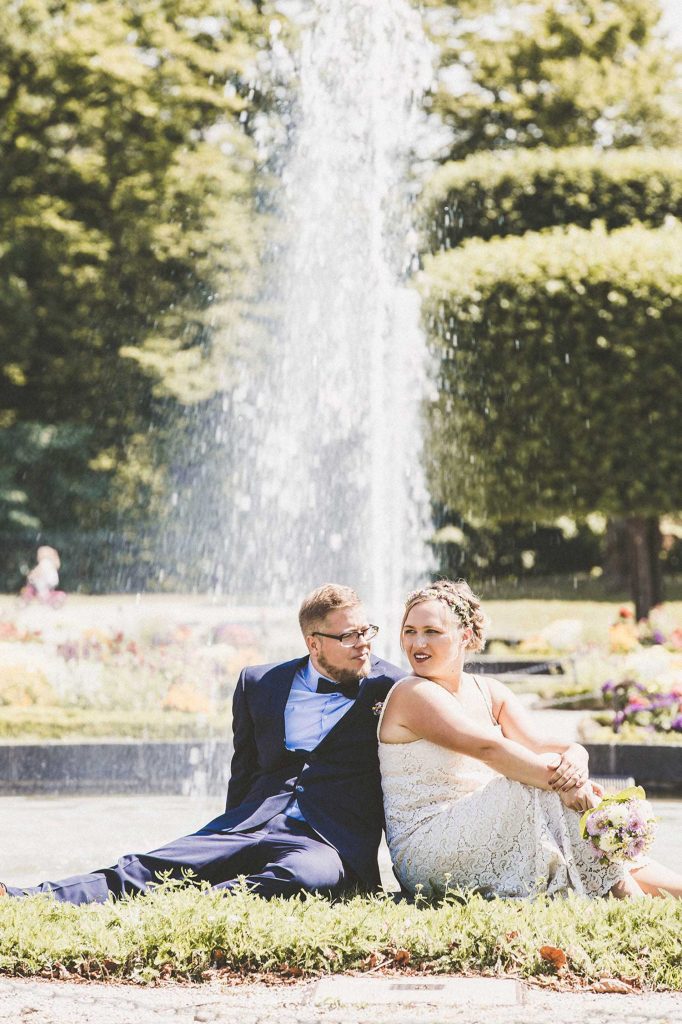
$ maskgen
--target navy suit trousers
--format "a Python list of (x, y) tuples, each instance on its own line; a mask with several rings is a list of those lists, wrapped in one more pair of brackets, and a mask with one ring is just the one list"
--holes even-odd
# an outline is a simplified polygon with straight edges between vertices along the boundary
[(30, 888), (7, 887), (7, 895), (19, 898), (45, 892), (60, 901), (74, 904), (103, 903), (109, 898), (142, 893), (167, 873), (174, 879), (185, 879), (191, 870), (193, 880), (208, 882), (213, 888), (229, 890), (238, 885), (238, 876), (244, 876), (251, 890), (263, 897), (290, 896), (303, 891), (321, 892), (328, 895), (336, 895), (358, 882), (352, 871), (345, 865), (336, 850), (318, 836), (308, 824), (280, 813), (268, 821), (246, 831), (220, 831), (221, 817), (216, 818), (198, 832), (178, 839), (148, 853), (124, 855), (111, 867), (57, 881), (47, 881)]

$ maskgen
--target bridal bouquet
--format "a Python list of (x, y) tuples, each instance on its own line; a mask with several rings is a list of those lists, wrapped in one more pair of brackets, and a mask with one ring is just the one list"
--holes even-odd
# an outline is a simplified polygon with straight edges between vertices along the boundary
[(652, 808), (645, 800), (645, 793), (642, 787), (631, 787), (611, 796), (603, 798), (598, 806), (583, 813), (580, 824), (581, 836), (589, 841), (596, 857), (601, 863), (622, 862), (637, 858), (651, 846), (655, 835), (656, 821)]

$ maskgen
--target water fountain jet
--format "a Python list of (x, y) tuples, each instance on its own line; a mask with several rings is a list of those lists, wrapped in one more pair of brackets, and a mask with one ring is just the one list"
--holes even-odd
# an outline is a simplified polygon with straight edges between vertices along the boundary
[(409, 152), (424, 118), (419, 102), (432, 77), (431, 52), (418, 11), (406, 0), (317, 0), (300, 11), (301, 46), (296, 69), (297, 84), (287, 112), (292, 128), (277, 204), (285, 223), (286, 240), (273, 265), (272, 298), (281, 311), (263, 378), (245, 382), (235, 404), (237, 429), (232, 438), (242, 456), (233, 477), (235, 499), (228, 536), (244, 538), (227, 574), (235, 589), (269, 603), (294, 602), (309, 588), (330, 579), (356, 586), (375, 615), (385, 615), (427, 568), (428, 504), (422, 469), (420, 410), (425, 381), (425, 345), (419, 326), (418, 301), (407, 280), (416, 258)]

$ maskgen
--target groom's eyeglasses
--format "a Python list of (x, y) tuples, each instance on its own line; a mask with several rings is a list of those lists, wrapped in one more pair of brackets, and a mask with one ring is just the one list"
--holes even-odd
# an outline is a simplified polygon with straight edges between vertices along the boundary
[(379, 631), (379, 627), (375, 625), (369, 625), (363, 629), (351, 631), (338, 635), (315, 631), (311, 634), (330, 638), (336, 640), (344, 647), (354, 647), (361, 639), (367, 641), (375, 637)]

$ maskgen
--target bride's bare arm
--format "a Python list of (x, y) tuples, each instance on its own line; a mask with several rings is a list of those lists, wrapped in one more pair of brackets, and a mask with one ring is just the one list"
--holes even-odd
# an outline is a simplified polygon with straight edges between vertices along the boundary
[(500, 725), (504, 735), (538, 754), (553, 752), (561, 754), (561, 762), (550, 780), (550, 789), (565, 790), (584, 784), (588, 777), (588, 754), (583, 746), (543, 732), (539, 718), (527, 710), (515, 694), (505, 685), (497, 679), (490, 678), (486, 680), (492, 698), (494, 714)]
[(480, 760), (507, 778), (546, 790), (550, 789), (549, 781), (554, 772), (551, 755), (544, 753), (537, 753), (512, 739), (506, 737), (491, 725), (482, 725), (469, 719), (447, 691), (429, 681), (415, 677), (403, 681), (392, 697), (382, 724), (381, 737), (383, 742), (404, 742), (410, 739), (426, 739), (439, 745)]

